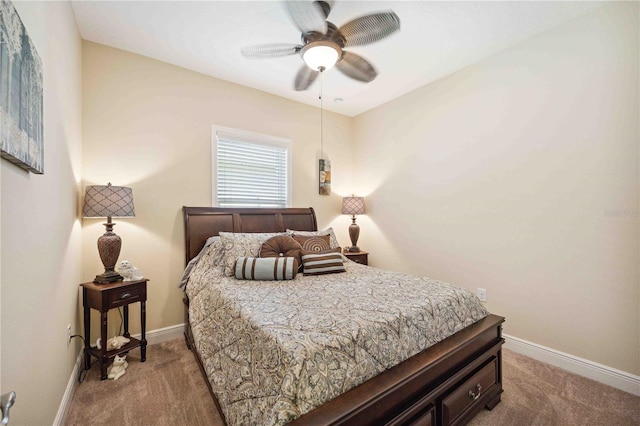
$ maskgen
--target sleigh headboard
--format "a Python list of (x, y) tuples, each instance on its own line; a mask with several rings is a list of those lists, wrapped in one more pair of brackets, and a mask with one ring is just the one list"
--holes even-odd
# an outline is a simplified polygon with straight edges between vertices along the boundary
[(317, 223), (314, 208), (231, 208), (209, 207), (190, 207), (184, 206), (183, 211), (185, 234), (185, 242), (186, 264), (198, 254), (209, 237), (217, 235), (221, 232), (251, 233), (266, 232), (284, 232), (288, 229), (311, 231), (317, 231)]

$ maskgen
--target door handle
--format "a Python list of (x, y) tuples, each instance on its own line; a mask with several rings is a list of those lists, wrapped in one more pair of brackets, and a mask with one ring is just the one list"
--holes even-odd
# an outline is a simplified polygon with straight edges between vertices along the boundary
[(12, 391), (12, 392), (7, 393), (0, 396), (0, 408), (2, 412), (2, 417), (1, 424), (6, 426), (9, 422), (9, 412), (10, 408), (14, 405), (16, 398), (16, 393)]

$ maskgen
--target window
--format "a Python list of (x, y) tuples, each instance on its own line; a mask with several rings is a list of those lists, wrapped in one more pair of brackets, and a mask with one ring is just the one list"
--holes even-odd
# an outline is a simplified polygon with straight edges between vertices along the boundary
[(213, 126), (213, 133), (213, 199), (214, 205), (221, 207), (286, 207), (290, 205), (290, 170), (291, 144), (289, 140), (232, 129)]

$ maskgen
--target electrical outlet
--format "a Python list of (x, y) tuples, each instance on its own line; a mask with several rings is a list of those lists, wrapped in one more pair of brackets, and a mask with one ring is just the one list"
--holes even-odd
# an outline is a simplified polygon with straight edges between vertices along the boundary
[(480, 300), (484, 302), (488, 301), (487, 300), (487, 290), (483, 288), (477, 288), (477, 294)]
[(68, 324), (67, 327), (67, 348), (70, 344), (71, 340), (71, 324)]

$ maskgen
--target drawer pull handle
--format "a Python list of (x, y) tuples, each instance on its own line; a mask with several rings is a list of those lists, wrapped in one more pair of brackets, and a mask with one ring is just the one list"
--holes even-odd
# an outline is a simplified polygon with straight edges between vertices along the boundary
[(131, 293), (127, 292), (125, 293), (124, 293), (120, 296), (120, 300), (121, 300), (131, 297)]
[(477, 384), (475, 388), (476, 392), (475, 392), (472, 390), (470, 390), (468, 394), (469, 398), (476, 400), (480, 397), (482, 388), (480, 384)]

